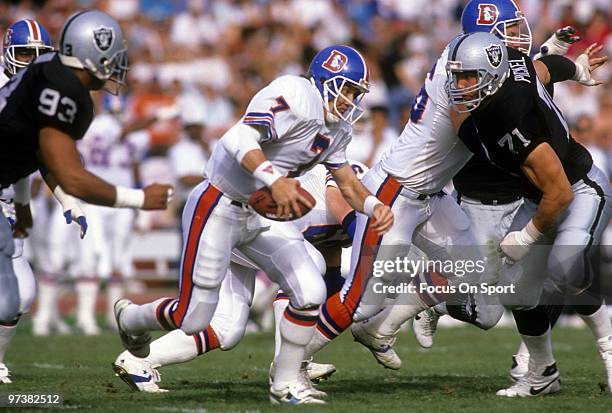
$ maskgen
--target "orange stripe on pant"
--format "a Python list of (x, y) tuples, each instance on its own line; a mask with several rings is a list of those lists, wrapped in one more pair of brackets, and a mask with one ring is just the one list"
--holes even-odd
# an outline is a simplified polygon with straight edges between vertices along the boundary
[[(368, 218), (362, 239), (359, 259), (354, 272), (351, 285), (343, 301), (343, 303), (352, 318), (360, 302), (367, 282), (371, 276), (374, 260), (383, 237), (372, 229), (372, 219)], [(391, 207), (393, 203), (399, 194), (402, 188), (400, 183), (389, 175), (380, 187), (376, 195), (378, 199), (386, 205)]]
[(195, 208), (193, 214), (182, 260), (181, 285), (178, 305), (176, 309), (172, 314), (172, 318), (175, 325), (180, 328), (188, 308), (193, 288), (193, 283), (192, 279), (193, 271), (197, 257), (200, 238), (208, 219), (222, 196), (221, 192), (210, 183), (201, 195)]

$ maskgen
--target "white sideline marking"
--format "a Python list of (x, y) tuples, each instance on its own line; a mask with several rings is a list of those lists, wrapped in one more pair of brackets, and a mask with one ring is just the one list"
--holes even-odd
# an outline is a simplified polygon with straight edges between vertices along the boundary
[(32, 367), (43, 369), (64, 369), (65, 367), (64, 365), (60, 364), (39, 363), (35, 363), (31, 365), (34, 366)]

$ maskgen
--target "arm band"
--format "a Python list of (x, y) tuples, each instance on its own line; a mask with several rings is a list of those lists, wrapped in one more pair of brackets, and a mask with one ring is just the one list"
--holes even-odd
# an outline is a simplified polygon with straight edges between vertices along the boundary
[(31, 199), (30, 178), (28, 175), (27, 177), (23, 178), (18, 181), (13, 185), (14, 191), (14, 202), (23, 205), (29, 204)]
[(259, 143), (260, 137), (260, 133), (255, 128), (241, 123), (237, 123), (224, 134), (220, 141), (223, 145), (223, 146), (230, 155), (240, 163), (245, 155), (251, 150), (262, 149)]
[(575, 63), (571, 60), (563, 56), (555, 55), (548, 55), (543, 57), (539, 60), (547, 66), (551, 78), (550, 83), (555, 83), (564, 81), (569, 80), (573, 78), (576, 72), (576, 67)]
[(116, 198), (115, 202), (114, 207), (119, 208), (125, 207), (136, 208), (140, 208), (144, 205), (145, 195), (144, 191), (140, 189), (134, 189), (121, 186), (115, 186), (116, 192)]
[(353, 210), (345, 216), (341, 224), (345, 233), (350, 237), (351, 241), (353, 240), (355, 231), (356, 223), (356, 214), (355, 210)]
[(280, 178), (284, 176), (274, 168), (274, 167), (270, 161), (266, 160), (259, 165), (253, 172), (253, 176), (257, 179), (262, 182), (268, 187), (269, 187)]
[(372, 217), (375, 207), (380, 204), (383, 204), (379, 199), (372, 195), (369, 195), (365, 200), (363, 208), (363, 213), (369, 217)]

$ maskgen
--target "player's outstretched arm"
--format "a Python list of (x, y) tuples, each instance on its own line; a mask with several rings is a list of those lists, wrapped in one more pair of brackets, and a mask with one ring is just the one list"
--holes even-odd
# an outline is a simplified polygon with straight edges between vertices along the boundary
[(337, 169), (329, 169), (344, 198), (352, 208), (373, 218), (374, 220), (373, 229), (380, 234), (386, 233), (392, 226), (394, 221), (394, 217), (389, 206), (385, 205), (367, 190), (367, 188), (361, 183), (348, 163)]
[(139, 190), (112, 185), (103, 180), (86, 170), (82, 163), (74, 140), (68, 135), (52, 127), (46, 127), (41, 130), (39, 135), (40, 155), (45, 166), (54, 176), (61, 188), (68, 194), (92, 204), (116, 207), (128, 207), (146, 209), (165, 209), (172, 194), (172, 187), (168, 185), (153, 184), (148, 186), (143, 190)]
[(515, 261), (520, 260), (527, 252), (531, 244), (535, 243), (544, 232), (553, 226), (559, 217), (567, 208), (573, 200), (573, 194), (571, 186), (562, 166), (561, 162), (552, 148), (548, 143), (541, 143), (527, 157), (521, 167), (526, 176), (543, 194), (535, 215), (521, 231), (514, 231), (507, 234), (500, 244), (501, 253)]
[(574, 61), (559, 55), (547, 55), (534, 62), (534, 66), (539, 80), (545, 85), (570, 80), (576, 81), (586, 86), (595, 86), (600, 85), (603, 83), (592, 78), (592, 72), (603, 65), (608, 61), (608, 56), (599, 56), (599, 53), (603, 50), (603, 46), (595, 43), (591, 45)]

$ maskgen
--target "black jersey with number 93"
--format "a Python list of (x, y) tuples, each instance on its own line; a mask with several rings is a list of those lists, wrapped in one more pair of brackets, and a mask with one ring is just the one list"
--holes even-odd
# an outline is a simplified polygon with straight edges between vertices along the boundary
[(70, 69), (62, 65), (56, 53), (48, 53), (40, 57), (25, 69), (21, 71), (0, 89), (0, 143), (2, 147), (0, 151), (0, 186), (5, 187), (30, 174), (43, 166), (39, 156), (39, 131), (46, 127), (54, 128), (68, 135), (75, 140), (81, 139), (89, 126), (93, 118), (93, 103), (88, 91)]

